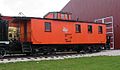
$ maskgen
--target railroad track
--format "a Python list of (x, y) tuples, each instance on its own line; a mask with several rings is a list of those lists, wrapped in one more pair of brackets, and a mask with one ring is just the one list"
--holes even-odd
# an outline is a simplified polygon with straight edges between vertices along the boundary
[(104, 51), (95, 53), (87, 54), (83, 54), (69, 53), (60, 53), (52, 55), (41, 55), (33, 56), (19, 55), (11, 56), (7, 56), (3, 59), (0, 59), (0, 63), (5, 63), (14, 62), (12, 63), (18, 62), (31, 61), (36, 61), (49, 60), (57, 60), (71, 58), (75, 58), (86, 57), (99, 56), (120, 56), (120, 50), (116, 50), (114, 51), (108, 50), (110, 51)]
[(10, 56), (8, 55), (4, 57), (6, 58), (0, 59), (0, 63), (5, 63), (14, 62), (12, 63), (16, 62), (27, 61), (35, 61), (48, 60), (57, 60), (69, 58), (77, 58), (85, 54), (76, 54), (75, 52), (69, 53), (65, 52), (63, 53), (59, 53), (51, 55), (41, 55), (33, 56), (19, 55), (14, 55)]

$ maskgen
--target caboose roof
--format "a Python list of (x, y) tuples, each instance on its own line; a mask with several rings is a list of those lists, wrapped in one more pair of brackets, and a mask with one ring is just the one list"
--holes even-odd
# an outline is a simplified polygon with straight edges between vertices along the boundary
[[(12, 19), (13, 17), (13, 22), (16, 22), (21, 20), (24, 21), (30, 21), (32, 19), (36, 19), (49, 20), (59, 21), (70, 22), (80, 22), (87, 23), (98, 24), (102, 24), (106, 25), (103, 23), (99, 23), (86, 21), (80, 21), (72, 20), (68, 20), (56, 19), (45, 18), (33, 17), (25, 17), (15, 16), (11, 16)], [(4, 17), (6, 16), (1, 16)]]

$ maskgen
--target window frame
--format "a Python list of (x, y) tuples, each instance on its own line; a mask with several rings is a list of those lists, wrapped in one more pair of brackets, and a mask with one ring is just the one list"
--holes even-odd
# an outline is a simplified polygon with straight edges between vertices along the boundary
[(58, 19), (58, 13), (54, 13), (53, 15), (54, 19)]
[(102, 26), (98, 26), (98, 34), (103, 34), (103, 27)]
[(65, 14), (61, 13), (61, 19), (65, 19)]
[(65, 14), (65, 19), (68, 20), (68, 14)]
[(77, 33), (81, 33), (81, 25), (79, 24), (75, 24), (75, 32)]
[[(45, 32), (51, 32), (51, 22), (45, 22), (44, 25), (45, 29), (44, 27)], [(49, 24), (49, 27), (47, 27), (47, 24)]]
[(88, 25), (88, 33), (93, 33), (93, 26), (92, 25)]

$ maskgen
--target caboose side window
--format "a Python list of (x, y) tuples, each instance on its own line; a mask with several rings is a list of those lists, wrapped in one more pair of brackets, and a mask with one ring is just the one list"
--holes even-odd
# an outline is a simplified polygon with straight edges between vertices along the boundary
[(75, 26), (76, 30), (76, 33), (81, 33), (81, 28), (80, 24), (76, 24)]
[(102, 26), (98, 26), (98, 33), (100, 34), (104, 33), (103, 32)]
[(92, 25), (88, 25), (88, 33), (92, 33)]
[(45, 22), (45, 32), (51, 32), (51, 23), (49, 22)]

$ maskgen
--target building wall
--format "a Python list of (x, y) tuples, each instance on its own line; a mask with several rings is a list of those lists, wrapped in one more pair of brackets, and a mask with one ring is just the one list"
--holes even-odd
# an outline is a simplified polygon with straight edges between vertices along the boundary
[(72, 19), (77, 20), (79, 18), (80, 21), (91, 21), (89, 22), (93, 21), (92, 22), (96, 19), (105, 18), (103, 17), (113, 16), (114, 36), (114, 43), (115, 49), (120, 49), (120, 22), (119, 17), (120, 19), (120, 12), (119, 14), (120, 10), (120, 0), (72, 0), (60, 11), (67, 12), (71, 12), (72, 14)]

